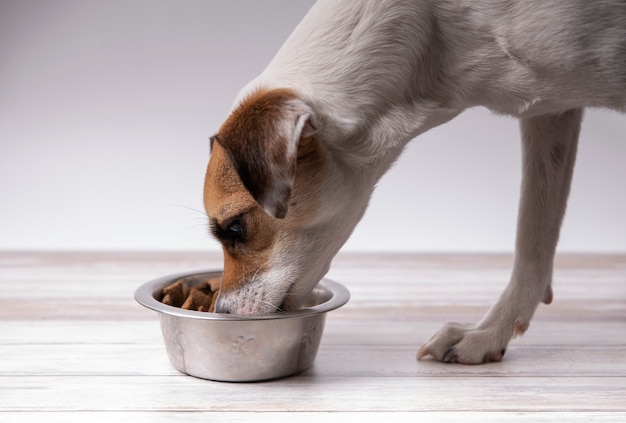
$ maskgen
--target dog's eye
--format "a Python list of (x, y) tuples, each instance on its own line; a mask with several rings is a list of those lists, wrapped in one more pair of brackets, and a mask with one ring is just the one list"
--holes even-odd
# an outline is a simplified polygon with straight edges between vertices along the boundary
[(241, 238), (243, 235), (243, 227), (240, 220), (239, 219), (235, 219), (227, 224), (225, 228), (225, 232), (233, 239), (237, 238)]
[(226, 245), (232, 247), (236, 244), (245, 241), (245, 227), (243, 222), (240, 217), (230, 219), (223, 227), (214, 219), (210, 219), (209, 226), (212, 234)]
[(229, 223), (225, 225), (223, 232), (224, 237), (228, 241), (233, 245), (238, 242), (242, 242), (244, 239), (244, 228), (241, 219), (232, 219)]

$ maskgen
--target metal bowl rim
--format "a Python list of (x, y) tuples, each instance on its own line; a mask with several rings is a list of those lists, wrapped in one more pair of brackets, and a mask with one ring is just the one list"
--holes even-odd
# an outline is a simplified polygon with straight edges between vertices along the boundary
[(203, 320), (216, 321), (248, 321), (275, 320), (299, 318), (321, 314), (334, 310), (346, 304), (350, 298), (350, 294), (347, 288), (341, 284), (324, 277), (316, 286), (320, 286), (331, 293), (331, 298), (317, 305), (290, 312), (253, 315), (242, 315), (213, 313), (188, 310), (164, 304), (154, 297), (155, 291), (159, 290), (178, 279), (204, 274), (210, 278), (221, 274), (222, 270), (211, 269), (185, 272), (163, 276), (144, 283), (137, 288), (134, 294), (135, 301), (145, 307), (166, 315)]

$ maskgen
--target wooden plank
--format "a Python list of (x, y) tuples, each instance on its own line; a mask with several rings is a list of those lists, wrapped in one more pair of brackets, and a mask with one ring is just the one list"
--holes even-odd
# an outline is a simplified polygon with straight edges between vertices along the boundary
[[(69, 319), (84, 320), (155, 320), (156, 313), (143, 308), (134, 301), (131, 290), (125, 297), (117, 299), (92, 297), (92, 298), (73, 297), (60, 299), (0, 298), (0, 321), (28, 320), (34, 316), (39, 320), (65, 320)], [(436, 304), (417, 304), (413, 302), (399, 301), (391, 303), (358, 303), (353, 299), (343, 308), (332, 312), (329, 317), (335, 319), (356, 318), (365, 318), (375, 322), (375, 318), (387, 316), (399, 320), (409, 320), (416, 323), (427, 322), (442, 324), (447, 321), (477, 322), (489, 308), (489, 303), (477, 305), (460, 303)], [(595, 322), (621, 322), (626, 324), (626, 301), (619, 298), (611, 299), (558, 303), (548, 306), (540, 305), (533, 322), (546, 321)]]
[[(75, 319), (51, 320), (4, 320), (0, 326), (0, 346), (4, 344), (74, 344), (97, 343), (155, 344), (159, 345), (163, 343), (159, 324), (155, 313), (142, 309), (134, 319), (126, 316), (121, 320)], [(477, 321), (481, 314), (463, 314), (458, 310), (447, 314), (439, 312), (434, 316), (414, 316), (410, 313), (398, 315), (358, 313), (331, 314), (327, 320), (321, 345), (336, 346), (407, 346), (415, 349), (435, 332), (445, 320)], [(510, 347), (527, 346), (610, 346), (617, 347), (626, 345), (626, 332), (626, 322), (618, 320), (598, 320), (594, 319), (576, 320), (549, 319), (538, 315), (526, 334), (513, 340)]]
[(566, 410), (572, 412), (626, 412), (626, 378), (617, 378), (593, 377), (565, 378), (527, 377), (400, 377), (335, 377), (319, 378), (314, 375), (309, 377), (294, 377), (271, 382), (251, 384), (238, 384), (213, 382), (182, 376), (68, 376), (0, 377), (0, 390), (2, 397), (0, 411), (146, 411), (224, 411), (233, 412), (251, 411), (268, 412), (291, 411), (303, 412), (318, 411), (360, 412), (373, 411), (459, 411), (554, 412)]
[(162, 336), (156, 314), (146, 311), (150, 318), (143, 320), (130, 319), (122, 323), (116, 320), (103, 320), (99, 321), (87, 320), (43, 320), (39, 321), (25, 320), (3, 321), (0, 330), (0, 347), (4, 344), (12, 345), (29, 344), (47, 345), (52, 344), (111, 344), (115, 343), (124, 344), (162, 344)]
[(422, 421), (432, 423), (525, 423), (529, 422), (580, 423), (623, 423), (626, 419), (626, 413), (618, 412), (456, 412), (295, 412), (259, 412), (255, 411), (239, 412), (205, 412), (201, 411), (173, 412), (136, 411), (132, 412), (99, 412), (79, 411), (77, 412), (10, 412), (0, 413), (0, 420), (4, 423), (40, 423), (44, 421), (58, 421), (66, 423), (109, 423), (113, 421), (140, 423), (180, 423), (183, 418), (185, 423), (228, 422), (254, 421), (256, 423), (291, 423), (295, 421), (299, 423), (346, 423), (376, 421), (399, 423), (413, 423)]
[(580, 423), (623, 423), (626, 419), (626, 413), (614, 412), (479, 412), (295, 412), (258, 412), (254, 411), (240, 412), (205, 412), (201, 411), (169, 412), (138, 411), (134, 412), (82, 412), (10, 412), (0, 413), (0, 420), (4, 423), (40, 423), (44, 421), (58, 421), (66, 423), (109, 423), (113, 421), (140, 423), (180, 423), (183, 418), (185, 423), (228, 422), (254, 421), (256, 423), (291, 423), (295, 421), (299, 423), (346, 423), (376, 421), (399, 423), (413, 423), (422, 421), (432, 423), (525, 423), (529, 422)]
[[(414, 268), (411, 261), (385, 260), (365, 256), (360, 263), (366, 262), (370, 265), (364, 268), (356, 265), (342, 266), (340, 259), (329, 273), (329, 277), (344, 283), (351, 289), (354, 303), (371, 302), (380, 304), (397, 303), (431, 304), (440, 302), (490, 305), (507, 283), (510, 271), (508, 267), (499, 267), (498, 260), (481, 270), (471, 265), (445, 267), (432, 262), (430, 268)], [(0, 281), (4, 289), (2, 299), (21, 298), (56, 298), (63, 299), (81, 293), (81, 298), (127, 298), (143, 282), (162, 275), (200, 268), (218, 267), (219, 263), (214, 260), (198, 261), (183, 261), (176, 264), (168, 262), (131, 262), (132, 266), (127, 264), (123, 260), (119, 263), (100, 262), (94, 261), (78, 262), (69, 267), (46, 265), (33, 270), (35, 265), (11, 267), (7, 264), (0, 268)], [(557, 302), (569, 299), (619, 298), (625, 291), (626, 265), (609, 267), (600, 260), (598, 265), (607, 267), (587, 269), (584, 260), (578, 268), (570, 263), (568, 268), (555, 270), (555, 296)], [(424, 257), (417, 255), (415, 261), (425, 266)], [(372, 258), (375, 263), (380, 263), (380, 268), (370, 268)], [(482, 263), (487, 259), (476, 255), (476, 261)], [(595, 289), (589, 289), (592, 283)]]
[[(396, 377), (441, 376), (510, 377), (527, 375), (553, 377), (580, 377), (585, 376), (626, 377), (626, 347), (520, 347), (512, 348), (503, 362), (477, 366), (467, 366), (455, 364), (444, 364), (426, 360), (418, 362), (416, 358), (416, 347), (374, 347), (334, 346), (322, 345), (313, 367), (302, 376), (323, 377), (377, 377), (392, 376)], [(24, 345), (3, 345), (0, 366), (0, 376), (131, 376), (136, 375), (157, 376), (178, 375), (169, 362), (163, 345), (147, 344), (60, 344)]]

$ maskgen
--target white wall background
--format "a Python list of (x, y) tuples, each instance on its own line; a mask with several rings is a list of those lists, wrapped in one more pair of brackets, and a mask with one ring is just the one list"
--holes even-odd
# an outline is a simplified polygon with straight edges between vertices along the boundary
[[(202, 182), (208, 155), (208, 137), (219, 127), (239, 89), (262, 70), (311, 5), (311, 0), (218, 1), (196, 0), (0, 0), (0, 249), (218, 249), (217, 243), (208, 237), (202, 211)], [(344, 250), (487, 251), (512, 251), (520, 174), (517, 122), (477, 108), (415, 140), (395, 167), (382, 180), (365, 217)], [(585, 120), (573, 190), (560, 246), (560, 251), (626, 252), (626, 138), (626, 118), (614, 113), (590, 110)]]

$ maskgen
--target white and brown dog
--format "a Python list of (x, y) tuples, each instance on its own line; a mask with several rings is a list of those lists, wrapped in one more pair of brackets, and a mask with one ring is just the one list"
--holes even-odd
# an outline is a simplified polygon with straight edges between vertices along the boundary
[(242, 91), (229, 117), (212, 139), (212, 152), (205, 180), (205, 206), (213, 233), (224, 245), (224, 272), (216, 311), (242, 314), (263, 313), (295, 308), (321, 278), (363, 214), (376, 183), (398, 157), (407, 142), (429, 129), (448, 121), (469, 107), (482, 106), (520, 119), (523, 147), (523, 176), (514, 265), (509, 285), (481, 322), (475, 325), (447, 324), (420, 349), (418, 358), (429, 356), (445, 362), (476, 363), (501, 360), (511, 338), (526, 331), (539, 302), (551, 303), (553, 261), (572, 176), (583, 107), (601, 107), (626, 111), (626, 0), (324, 0), (316, 3), (263, 73)]

